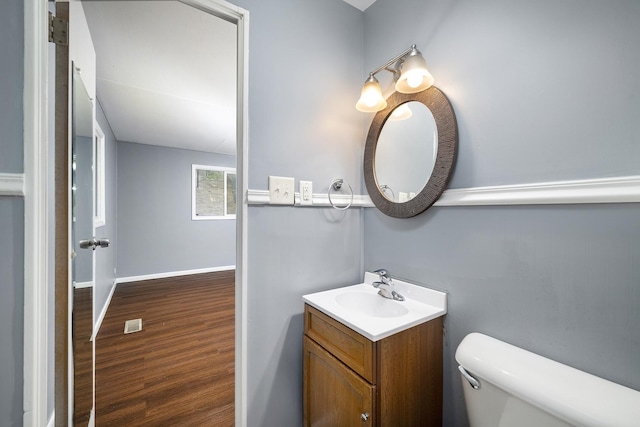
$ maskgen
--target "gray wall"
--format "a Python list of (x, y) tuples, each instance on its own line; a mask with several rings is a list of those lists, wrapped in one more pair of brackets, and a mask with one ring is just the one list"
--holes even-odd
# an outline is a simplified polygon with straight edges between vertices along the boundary
[[(639, 174), (640, 122), (634, 118), (640, 110), (640, 52), (632, 46), (640, 37), (640, 30), (635, 22), (640, 13), (640, 3), (622, 0), (612, 3), (569, 1), (560, 2), (464, 1), (451, 2), (379, 0), (365, 12), (366, 68), (372, 68), (414, 42), (423, 51), (438, 86), (449, 96), (457, 116), (460, 135), (459, 156), (451, 187), (467, 187)], [(640, 390), (640, 286), (640, 205), (636, 204), (601, 205), (433, 208), (412, 220), (393, 220), (372, 209), (365, 212), (364, 241), (365, 270), (386, 266), (392, 274), (449, 292), (449, 311), (445, 323), (445, 426), (467, 426), (466, 413), (454, 357), (455, 349), (466, 333), (479, 331), (626, 386)]]
[[(249, 189), (267, 189), (269, 175), (290, 176), (300, 180), (312, 180), (315, 193), (325, 192), (333, 178), (343, 178), (352, 185), (357, 194), (361, 191), (362, 117), (354, 108), (364, 76), (362, 69), (362, 13), (339, 0), (310, 1), (280, 0), (275, 1), (244, 0), (234, 2), (250, 11), (249, 104), (250, 126)], [(361, 279), (361, 213), (355, 208), (342, 215), (331, 208), (249, 207), (248, 238), (248, 426), (293, 426), (302, 424), (302, 376), (303, 294), (356, 282)]]
[(117, 253), (117, 278), (125, 277), (206, 268), (235, 265), (236, 220), (191, 221), (191, 164), (235, 167), (235, 156), (224, 155), (122, 142), (118, 142), (117, 153), (117, 236), (119, 247)]
[(24, 273), (23, 269), (24, 261), (24, 212), (23, 201), (19, 198), (0, 197), (0, 353), (0, 426), (18, 426), (22, 424), (23, 384), (23, 335)]
[[(575, 0), (530, 2), (493, 0), (482, 2), (463, 0), (446, 2), (427, 0), (379, 0), (365, 12), (365, 69), (373, 69), (414, 42), (418, 44), (435, 79), (435, 85), (443, 90), (452, 103), (457, 117), (461, 141), (456, 170), (451, 187), (510, 184), (557, 180), (631, 175), (638, 172), (640, 122), (636, 118), (640, 105), (640, 90), (636, 77), (640, 71), (640, 52), (635, 46), (639, 30), (633, 23), (640, 14), (640, 3), (632, 0), (607, 3)], [(380, 73), (381, 84), (391, 74)]]
[[(0, 196), (0, 426), (18, 426), (22, 424), (23, 388), (23, 365), (24, 271), (24, 203), (21, 198)], [(23, 136), (22, 132), (23, 114), (22, 92), (23, 82), (23, 34), (24, 30), (23, 3), (19, 0), (11, 0), (3, 3), (3, 10), (0, 14), (0, 73), (0, 161), (0, 173), (23, 173)]]
[(2, 59), (0, 67), (0, 99), (7, 100), (0, 105), (0, 173), (21, 173), (23, 169), (23, 147), (22, 142), (23, 134), (22, 130), (23, 116), (22, 104), (23, 86), (23, 55), (24, 33), (23, 2), (18, 0), (10, 0), (3, 3), (3, 10), (0, 16), (0, 55)]
[(96, 119), (105, 136), (105, 225), (96, 228), (95, 233), (96, 237), (111, 239), (109, 248), (101, 248), (96, 250), (95, 266), (94, 300), (94, 326), (106, 303), (115, 279), (116, 257), (118, 245), (117, 234), (117, 142), (107, 121), (99, 102), (96, 102)]

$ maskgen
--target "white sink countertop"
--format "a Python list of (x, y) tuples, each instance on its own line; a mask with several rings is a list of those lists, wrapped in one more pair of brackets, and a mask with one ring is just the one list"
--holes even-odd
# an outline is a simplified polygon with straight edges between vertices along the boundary
[(379, 280), (377, 274), (366, 272), (363, 283), (306, 295), (302, 297), (305, 302), (361, 334), (374, 342), (446, 314), (447, 310), (447, 294), (443, 292), (434, 290), (399, 280), (393, 279), (396, 291), (404, 297), (406, 301), (395, 301), (377, 295), (378, 289), (372, 286), (373, 282)]

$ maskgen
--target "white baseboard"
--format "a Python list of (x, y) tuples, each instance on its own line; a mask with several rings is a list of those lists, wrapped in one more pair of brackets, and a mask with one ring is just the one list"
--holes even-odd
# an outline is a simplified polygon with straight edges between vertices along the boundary
[(228, 266), (224, 266), (198, 269), (177, 271), (160, 273), (150, 274), (146, 275), (132, 276), (117, 278), (116, 281), (118, 284), (148, 280), (157, 279), (180, 276), (214, 272), (223, 271), (235, 270), (236, 266), (234, 265), (230, 265)]
[(78, 289), (85, 288), (93, 287), (93, 281), (79, 282), (75, 282), (74, 280), (73, 285), (74, 289)]
[(52, 411), (52, 412), (49, 418), (47, 425), (47, 427), (54, 427), (55, 425), (55, 411)]
[(117, 280), (114, 280), (109, 294), (105, 303), (100, 312), (100, 314), (95, 324), (93, 329), (93, 333), (91, 337), (91, 341), (94, 341), (97, 336), (102, 323), (106, 315), (109, 306), (117, 285)]

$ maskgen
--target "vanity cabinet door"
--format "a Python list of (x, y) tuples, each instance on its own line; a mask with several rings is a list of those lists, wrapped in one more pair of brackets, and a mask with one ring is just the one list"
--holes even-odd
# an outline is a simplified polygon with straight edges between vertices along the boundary
[(307, 305), (305, 309), (305, 334), (362, 377), (372, 384), (377, 382), (375, 365), (376, 355), (376, 347), (372, 341), (316, 309)]
[(374, 417), (375, 387), (369, 384), (312, 340), (305, 336), (304, 341), (304, 427), (363, 427), (376, 425)]

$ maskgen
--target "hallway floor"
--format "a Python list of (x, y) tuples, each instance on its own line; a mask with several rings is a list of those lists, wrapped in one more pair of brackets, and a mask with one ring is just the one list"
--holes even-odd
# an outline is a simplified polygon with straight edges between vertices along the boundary
[[(118, 285), (99, 333), (96, 344), (96, 425), (100, 427), (113, 426), (234, 426), (234, 291), (234, 270)], [(142, 318), (143, 331), (123, 335), (125, 320)]]

